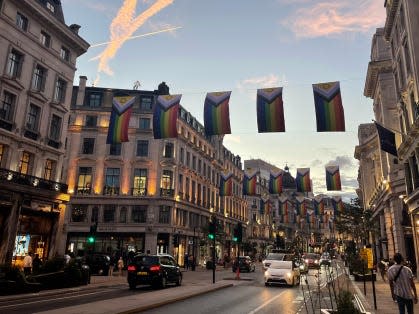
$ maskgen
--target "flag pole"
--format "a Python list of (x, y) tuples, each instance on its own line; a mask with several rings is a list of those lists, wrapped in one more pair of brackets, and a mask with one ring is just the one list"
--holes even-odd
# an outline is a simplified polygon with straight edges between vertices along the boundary
[(398, 131), (383, 125), (382, 123), (375, 121), (377, 120), (372, 119), (373, 122), (376, 123), (384, 128), (385, 128), (395, 133), (397, 133), (401, 135), (403, 134), (402, 132)]

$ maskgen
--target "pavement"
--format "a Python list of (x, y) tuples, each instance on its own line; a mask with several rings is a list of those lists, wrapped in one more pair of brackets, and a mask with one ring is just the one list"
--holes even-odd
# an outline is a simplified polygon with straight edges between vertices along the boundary
[[(196, 271), (183, 271), (183, 279), (182, 286), (178, 287), (158, 290), (158, 293), (152, 293), (156, 291), (144, 292), (130, 295), (125, 297), (105, 300), (62, 308), (45, 312), (38, 312), (38, 314), (42, 314), (46, 313), (51, 314), (88, 314), (118, 313), (123, 314), (136, 313), (186, 299), (195, 296), (237, 285), (242, 284), (251, 279), (244, 274), (240, 274), (240, 280), (236, 280), (236, 275), (232, 273), (230, 268), (226, 269), (218, 267), (216, 272), (215, 283), (212, 282), (212, 271), (197, 266)], [(356, 298), (361, 306), (365, 309), (365, 313), (393, 314), (398, 312), (397, 304), (392, 299), (388, 282), (384, 282), (379, 275), (375, 283), (375, 295), (373, 292), (372, 281), (366, 281), (364, 290), (364, 282), (360, 282), (354, 281), (352, 276), (349, 276), (352, 291), (356, 294)], [(61, 292), (76, 291), (86, 291), (94, 289), (115, 286), (124, 286), (128, 287), (125, 274), (122, 276), (115, 274), (112, 276), (92, 276), (90, 285), (73, 288), (50, 290), (42, 291), (38, 293), (4, 296), (0, 296), (0, 301), (11, 300), (15, 301), (42, 296), (56, 295)], [(419, 305), (415, 305), (416, 312), (418, 310)]]

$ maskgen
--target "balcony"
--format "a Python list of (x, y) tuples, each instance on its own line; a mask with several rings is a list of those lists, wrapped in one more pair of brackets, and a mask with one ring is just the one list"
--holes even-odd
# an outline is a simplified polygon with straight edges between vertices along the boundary
[(120, 193), (120, 189), (119, 187), (105, 186), (104, 185), (103, 191), (103, 195), (119, 195)]
[(37, 177), (20, 173), (6, 169), (0, 168), (0, 183), (12, 183), (24, 186), (31, 187), (35, 187), (41, 189), (59, 192), (63, 193), (67, 193), (68, 185), (58, 182), (47, 180)]
[(47, 145), (54, 148), (59, 149), (61, 145), (61, 142), (51, 139), (49, 139), (47, 143)]
[(168, 189), (160, 188), (160, 195), (163, 197), (173, 197), (174, 195), (174, 189)]
[(77, 186), (75, 191), (76, 191), (77, 196), (78, 195), (90, 195), (91, 193), (91, 187), (85, 186)]
[(31, 130), (27, 129), (26, 131), (25, 129), (24, 135), (25, 137), (36, 141), (38, 139), (39, 135), (36, 131)]
[(131, 194), (134, 196), (147, 196), (147, 189), (145, 188), (132, 188)]
[(2, 119), (0, 117), (0, 128), (4, 129), (8, 131), (12, 131), (13, 125), (13, 123)]

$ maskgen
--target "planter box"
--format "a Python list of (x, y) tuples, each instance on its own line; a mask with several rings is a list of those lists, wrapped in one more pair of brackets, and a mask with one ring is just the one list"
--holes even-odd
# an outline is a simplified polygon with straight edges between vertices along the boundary
[(375, 272), (372, 276), (372, 274), (365, 274), (353, 273), (353, 274), (355, 281), (371, 281), (373, 279), (375, 282), (376, 280), (376, 276)]

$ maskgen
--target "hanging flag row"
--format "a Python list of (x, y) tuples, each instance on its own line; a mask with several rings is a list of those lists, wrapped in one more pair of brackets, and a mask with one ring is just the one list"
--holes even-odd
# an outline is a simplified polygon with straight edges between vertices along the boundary
[[(312, 84), (313, 90), (316, 116), (317, 132), (345, 132), (345, 122), (339, 82)], [(277, 132), (285, 132), (285, 123), (282, 93), (283, 87), (257, 89), (257, 95), (256, 108), (258, 133)], [(231, 91), (207, 93), (204, 103), (204, 127), (206, 136), (231, 134), (229, 106)], [(177, 124), (180, 102), (182, 95), (178, 95), (162, 95), (158, 96), (153, 113), (153, 134), (155, 139), (177, 138)], [(128, 141), (128, 128), (132, 107), (135, 102), (135, 96), (123, 95), (114, 97), (112, 110), (108, 132), (107, 144), (116, 144)]]

